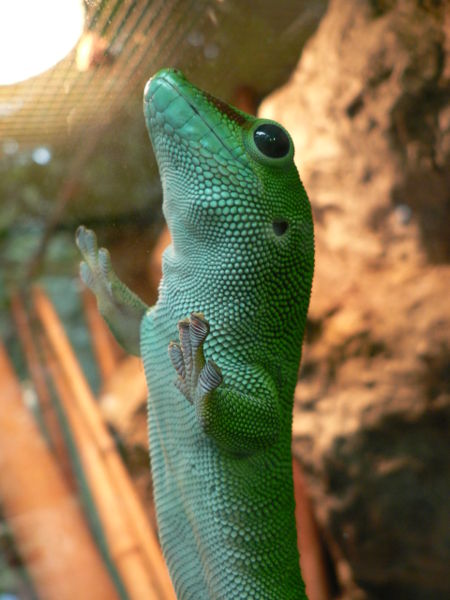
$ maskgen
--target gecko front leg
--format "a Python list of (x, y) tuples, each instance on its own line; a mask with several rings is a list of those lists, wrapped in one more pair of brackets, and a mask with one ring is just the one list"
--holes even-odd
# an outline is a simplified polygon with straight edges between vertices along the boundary
[(225, 381), (220, 368), (212, 359), (205, 359), (203, 345), (209, 333), (209, 324), (202, 313), (192, 313), (189, 319), (184, 319), (178, 323), (180, 342), (170, 342), (169, 355), (178, 376), (174, 384), (195, 408), (199, 422), (205, 433), (209, 435), (225, 450), (238, 455), (250, 454), (268, 447), (277, 441), (280, 428), (281, 408), (278, 401), (278, 393), (274, 382), (264, 370), (260, 367), (236, 363), (228, 378), (229, 382)]
[(80, 264), (80, 275), (82, 280), (92, 291), (96, 297), (99, 310), (117, 340), (128, 353), (140, 356), (140, 326), (143, 316), (149, 307), (123, 283), (119, 280), (112, 267), (109, 252), (104, 248), (98, 249), (95, 233), (81, 225), (76, 231), (76, 243), (84, 259)]

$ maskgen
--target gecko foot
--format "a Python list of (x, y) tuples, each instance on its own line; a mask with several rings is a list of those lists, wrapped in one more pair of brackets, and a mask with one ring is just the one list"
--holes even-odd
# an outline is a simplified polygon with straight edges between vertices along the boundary
[(140, 355), (140, 327), (141, 321), (148, 307), (124, 284), (118, 278), (113, 269), (109, 252), (104, 248), (99, 249), (95, 233), (81, 225), (76, 232), (76, 243), (84, 259), (80, 264), (80, 275), (82, 280), (86, 285), (96, 296), (99, 309), (119, 343), (129, 352), (136, 355)]
[(220, 369), (212, 359), (205, 360), (203, 349), (203, 344), (209, 333), (209, 324), (201, 313), (192, 313), (190, 318), (184, 319), (178, 323), (180, 343), (173, 342), (169, 343), (169, 355), (178, 377), (175, 384), (191, 404), (195, 404), (219, 386), (222, 382), (222, 374)]
[(91, 289), (100, 301), (105, 302), (107, 298), (112, 297), (112, 283), (115, 275), (111, 263), (109, 252), (104, 248), (98, 249), (97, 241), (95, 233), (91, 230), (81, 226), (76, 230), (76, 243), (84, 259), (80, 264), (80, 276), (85, 285)]

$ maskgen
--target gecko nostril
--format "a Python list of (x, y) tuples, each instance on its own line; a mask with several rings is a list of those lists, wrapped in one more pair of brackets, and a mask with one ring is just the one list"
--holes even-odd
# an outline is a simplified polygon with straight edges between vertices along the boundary
[(288, 222), (284, 220), (276, 220), (272, 222), (272, 226), (274, 233), (278, 236), (282, 236), (287, 230), (289, 226)]

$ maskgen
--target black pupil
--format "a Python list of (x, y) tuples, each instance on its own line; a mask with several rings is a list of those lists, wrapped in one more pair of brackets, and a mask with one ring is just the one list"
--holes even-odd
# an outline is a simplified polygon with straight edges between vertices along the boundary
[(259, 126), (254, 133), (254, 141), (259, 150), (266, 156), (272, 158), (281, 158), (285, 156), (289, 153), (290, 143), (288, 136), (280, 127), (270, 123), (266, 123)]

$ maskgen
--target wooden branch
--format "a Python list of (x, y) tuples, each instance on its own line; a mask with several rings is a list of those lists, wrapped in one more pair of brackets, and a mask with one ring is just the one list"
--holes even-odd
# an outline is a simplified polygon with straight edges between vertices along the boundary
[(97, 305), (95, 297), (91, 291), (83, 286), (82, 291), (82, 298), (85, 316), (90, 331), (93, 348), (100, 374), (103, 384), (108, 381), (115, 371), (118, 363), (123, 354), (118, 344), (112, 335), (100, 314)]
[(76, 499), (69, 490), (55, 461), (23, 401), (20, 385), (2, 345), (0, 345), (0, 432), (0, 500), (20, 552), (40, 597), (51, 600), (119, 600), (116, 592), (84, 520)]
[(52, 448), (66, 480), (69, 486), (72, 490), (76, 489), (69, 456), (58, 418), (54, 408), (52, 404), (50, 392), (46, 381), (44, 372), (41, 364), (28, 317), (23, 301), (19, 293), (16, 292), (11, 295), (11, 308), (12, 314), (30, 375), (38, 398), (42, 416), (46, 430), (49, 436)]
[(146, 401), (148, 395), (147, 388), (142, 360), (134, 356), (128, 356), (119, 363), (114, 373), (105, 383), (101, 390), (99, 397), (99, 403), (103, 415), (112, 426), (122, 435), (127, 435), (132, 425), (134, 415)]

